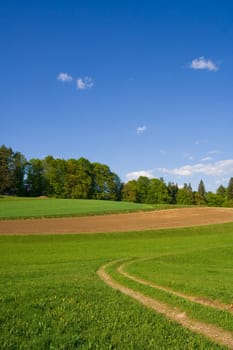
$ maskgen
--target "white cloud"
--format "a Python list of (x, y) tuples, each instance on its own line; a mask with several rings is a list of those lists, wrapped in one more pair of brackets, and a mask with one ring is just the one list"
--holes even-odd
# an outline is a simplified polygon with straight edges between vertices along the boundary
[(202, 161), (208, 161), (213, 160), (213, 158), (208, 156), (209, 157), (205, 157), (200, 160)]
[(71, 82), (73, 79), (71, 76), (66, 73), (61, 73), (57, 76), (57, 80), (61, 81), (62, 82)]
[(219, 69), (217, 65), (212, 61), (209, 59), (205, 59), (202, 55), (201, 57), (194, 59), (189, 66), (191, 68), (197, 70), (202, 70), (217, 71)]
[(145, 126), (141, 126), (137, 127), (137, 134), (141, 134), (145, 132), (147, 129), (148, 128), (144, 125)]
[(194, 156), (193, 155), (189, 153), (185, 153), (184, 156), (186, 158), (192, 161), (193, 159), (194, 161)]
[(196, 145), (204, 144), (208, 143), (208, 140), (204, 139), (201, 140), (201, 139), (197, 140), (195, 142)]
[(212, 150), (207, 153), (209, 154), (213, 154), (211, 155), (218, 154), (221, 152), (219, 150)]
[(126, 178), (128, 181), (132, 180), (137, 179), (141, 176), (146, 176), (144, 177), (152, 178), (154, 177), (153, 172), (153, 170), (140, 170), (142, 171), (137, 171), (128, 173), (126, 174)]
[(231, 160), (223, 160), (213, 163), (209, 163), (207, 164), (201, 163), (193, 165), (185, 165), (181, 167), (172, 169), (163, 168), (159, 168), (159, 171), (166, 174), (171, 174), (181, 176), (191, 176), (195, 174), (203, 174), (213, 176), (221, 176), (233, 173), (233, 159), (229, 159)]
[(92, 87), (93, 87), (94, 83), (91, 77), (85, 76), (87, 77), (82, 78), (78, 78), (77, 81), (77, 88), (80, 90), (88, 89)]

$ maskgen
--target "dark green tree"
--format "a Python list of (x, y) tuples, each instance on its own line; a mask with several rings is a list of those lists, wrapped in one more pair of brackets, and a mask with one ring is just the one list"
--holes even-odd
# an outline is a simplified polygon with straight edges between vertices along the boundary
[(177, 202), (177, 194), (179, 189), (177, 184), (175, 184), (171, 182), (169, 182), (167, 186), (169, 196), (170, 200), (170, 204), (176, 204)]
[(198, 193), (203, 197), (205, 197), (206, 193), (205, 186), (203, 180), (201, 180), (198, 186)]
[(227, 188), (227, 192), (226, 194), (227, 196), (227, 200), (233, 200), (233, 177), (231, 177), (228, 184)]
[(44, 165), (42, 160), (38, 159), (32, 159), (28, 162), (27, 169), (27, 176), (25, 181), (26, 185), (27, 194), (30, 196), (36, 196), (47, 195), (47, 182)]
[(11, 148), (7, 148), (4, 144), (0, 148), (0, 194), (19, 195), (24, 195), (24, 180), (26, 161), (25, 157), (19, 152), (14, 152)]
[(12, 190), (12, 178), (13, 158), (13, 151), (11, 148), (7, 148), (4, 144), (0, 148), (0, 194), (11, 194)]
[(24, 181), (25, 173), (27, 162), (25, 157), (19, 152), (15, 152), (13, 156), (13, 160), (12, 175), (11, 173), (12, 179), (12, 193), (18, 196), (22, 196), (25, 195), (25, 186)]
[(116, 173), (112, 172), (111, 171), (109, 175), (108, 186), (108, 198), (109, 200), (120, 201), (122, 197), (122, 189), (123, 185), (119, 177)]
[(223, 206), (228, 207), (233, 207), (233, 177), (231, 177), (229, 181), (228, 185), (226, 189), (226, 195), (225, 200), (223, 204)]

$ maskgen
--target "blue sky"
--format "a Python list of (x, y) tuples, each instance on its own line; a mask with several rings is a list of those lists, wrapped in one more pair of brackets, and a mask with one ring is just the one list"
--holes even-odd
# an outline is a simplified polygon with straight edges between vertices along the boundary
[(0, 86), (0, 143), (23, 153), (28, 158), (42, 158), (47, 155), (66, 159), (84, 157), (92, 161), (106, 164), (125, 181), (141, 175), (152, 177), (163, 177), (166, 182), (189, 183), (196, 189), (199, 182), (203, 178), (207, 190), (214, 190), (221, 184), (226, 186), (233, 172), (233, 4), (231, 0), (182, 1), (154, 0), (70, 1), (9, 1), (0, 3), (0, 41), (1, 45)]

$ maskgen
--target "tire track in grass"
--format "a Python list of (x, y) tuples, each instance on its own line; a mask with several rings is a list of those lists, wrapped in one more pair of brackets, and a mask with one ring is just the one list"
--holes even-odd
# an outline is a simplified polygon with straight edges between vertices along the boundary
[(226, 346), (230, 349), (233, 350), (233, 336), (231, 333), (213, 325), (197, 321), (192, 319), (187, 316), (185, 312), (181, 312), (176, 308), (170, 306), (166, 304), (127, 287), (113, 279), (106, 271), (106, 268), (116, 263), (118, 261), (114, 261), (109, 263), (102, 266), (97, 272), (98, 276), (108, 285), (114, 289), (119, 291), (124, 294), (136, 300), (148, 308), (149, 308), (180, 324), (184, 327), (194, 332), (201, 334), (205, 336), (211, 340), (220, 344)]
[[(123, 263), (116, 269), (119, 273), (127, 278), (132, 280), (143, 285), (151, 287), (174, 295), (198, 304), (199, 304), (223, 311), (227, 311), (233, 314), (233, 310), (232, 305), (228, 305), (215, 300), (211, 300), (206, 298), (199, 297), (188, 295), (184, 293), (175, 291), (168, 287), (161, 286), (151, 282), (132, 275), (127, 272), (124, 270), (126, 266), (133, 264), (136, 260), (135, 259), (132, 261)], [(137, 259), (137, 261), (139, 260), (143, 261), (146, 260), (150, 260), (146, 258), (147, 259)]]

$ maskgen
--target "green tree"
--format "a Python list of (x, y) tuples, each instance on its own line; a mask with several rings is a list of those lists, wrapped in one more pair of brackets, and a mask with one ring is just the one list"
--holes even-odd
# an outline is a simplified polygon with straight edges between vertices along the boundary
[(26, 184), (27, 194), (30, 196), (37, 196), (46, 195), (47, 193), (47, 184), (44, 165), (42, 160), (38, 159), (31, 159), (28, 163), (27, 167), (27, 171)]
[(137, 201), (137, 192), (138, 194), (137, 185), (137, 181), (135, 180), (131, 180), (129, 181), (123, 185), (122, 192), (122, 200), (125, 201), (132, 202), (136, 203)]
[(231, 177), (228, 184), (227, 191), (226, 196), (227, 194), (227, 200), (233, 200), (233, 177)]
[(147, 200), (149, 187), (150, 183), (150, 179), (148, 177), (144, 176), (140, 176), (137, 181), (137, 202), (142, 203), (146, 203)]
[(170, 195), (169, 194), (168, 189), (166, 185), (162, 179), (158, 179), (154, 178), (150, 180), (149, 185), (147, 198), (146, 203), (153, 204), (157, 204), (170, 203), (171, 199)]
[(10, 194), (12, 190), (12, 173), (13, 155), (13, 151), (11, 148), (7, 148), (4, 144), (0, 148), (0, 194)]
[(92, 166), (88, 159), (82, 158), (80, 158), (77, 162), (77, 178), (78, 182), (74, 191), (76, 195), (75, 198), (81, 198), (86, 199), (91, 198), (93, 190), (93, 185)]
[(205, 186), (203, 180), (201, 180), (198, 186), (198, 191), (194, 193), (194, 196), (195, 204), (200, 205), (205, 205), (207, 202), (206, 197), (206, 193)]
[(178, 189), (179, 191), (178, 185), (173, 183), (169, 182), (167, 186), (169, 196), (170, 200), (170, 204), (175, 204), (177, 203), (177, 199)]
[(224, 199), (221, 195), (217, 194), (218, 193), (207, 192), (206, 197), (206, 199), (208, 206), (215, 207), (221, 207), (223, 205)]
[(231, 177), (228, 184), (226, 191), (226, 195), (225, 200), (223, 204), (223, 206), (228, 207), (233, 207), (233, 177)]
[(192, 189), (191, 184), (187, 184), (185, 183), (183, 188), (181, 188), (178, 190), (177, 199), (177, 204), (190, 205), (194, 204), (194, 198)]
[(47, 156), (44, 160), (45, 176), (46, 176), (47, 184), (47, 192), (49, 196), (53, 196), (63, 198), (65, 197), (65, 187), (66, 165), (66, 161), (63, 159), (55, 159), (51, 156)]
[(116, 201), (120, 201), (122, 197), (122, 187), (123, 185), (119, 177), (116, 173), (112, 172), (111, 171), (109, 175), (108, 186), (108, 199)]
[(216, 194), (221, 196), (224, 200), (226, 196), (226, 188), (224, 186), (220, 185), (217, 190), (216, 193)]
[(205, 197), (206, 193), (205, 186), (203, 180), (201, 180), (198, 186), (198, 193), (203, 197)]
[(65, 180), (65, 186), (66, 196), (70, 198), (78, 198), (87, 199), (92, 197), (93, 186), (92, 166), (88, 159), (83, 158), (78, 159), (80, 160), (70, 159), (68, 160), (66, 169), (67, 169)]
[(19, 152), (14, 152), (11, 148), (7, 148), (4, 144), (0, 148), (0, 194), (20, 195), (24, 195), (24, 180), (26, 161), (25, 157)]
[(75, 159), (70, 159), (66, 161), (66, 170), (64, 187), (65, 189), (65, 197), (70, 198), (77, 198), (76, 190), (75, 189), (78, 184), (78, 177), (77, 175), (78, 171), (78, 167), (77, 160)]
[(122, 185), (119, 177), (115, 173), (111, 172), (110, 168), (106, 165), (98, 163), (92, 163), (93, 169), (93, 198), (97, 199), (114, 200), (119, 200), (121, 195), (121, 191)]
[(12, 175), (11, 173), (12, 179), (12, 193), (18, 196), (22, 196), (25, 195), (25, 185), (24, 183), (25, 171), (27, 163), (26, 158), (19, 152), (15, 152), (13, 155), (13, 160)]

